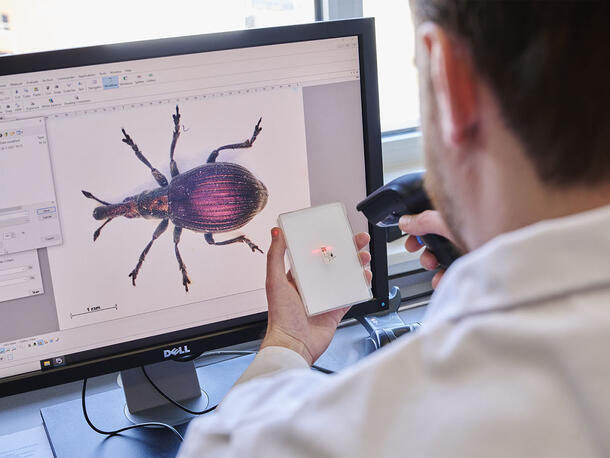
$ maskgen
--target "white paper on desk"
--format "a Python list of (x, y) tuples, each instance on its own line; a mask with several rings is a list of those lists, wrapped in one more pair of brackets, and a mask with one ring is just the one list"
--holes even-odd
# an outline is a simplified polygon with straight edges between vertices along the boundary
[(0, 458), (53, 458), (53, 454), (43, 425), (35, 428), (30, 429), (7, 435), (0, 436)]

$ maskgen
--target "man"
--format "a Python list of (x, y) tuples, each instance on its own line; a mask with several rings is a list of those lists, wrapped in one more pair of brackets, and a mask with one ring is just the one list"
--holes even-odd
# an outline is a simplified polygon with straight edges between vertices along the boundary
[[(402, 220), (401, 229), (412, 234), (435, 232), (450, 236), (467, 253), (446, 272), (432, 298), (422, 329), (412, 336), (406, 336), (338, 374), (327, 377), (308, 368), (327, 347), (343, 311), (307, 319), (296, 291), (286, 276), (283, 261), (285, 244), (277, 228), (268, 255), (269, 328), (259, 354), (214, 415), (193, 421), (181, 452), (182, 456), (402, 456), (423, 457), (610, 456), (610, 365), (607, 353), (610, 343), (610, 24), (606, 2), (520, 2), (440, 0), (412, 0), (416, 28), (416, 60), (420, 75), (422, 125), (427, 165), (427, 188), (441, 214), (430, 212)], [(421, 262), (431, 269), (436, 260), (427, 252)], [(406, 249), (418, 248), (411, 237)]]

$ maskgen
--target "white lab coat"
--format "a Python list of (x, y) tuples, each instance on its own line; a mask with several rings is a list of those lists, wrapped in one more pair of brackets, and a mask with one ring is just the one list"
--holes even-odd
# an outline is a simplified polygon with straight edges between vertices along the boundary
[(180, 457), (264, 457), (593, 457), (610, 456), (610, 206), (580, 214), (542, 222), (498, 237), (459, 260), (450, 268), (431, 301), (422, 329), (400, 339), (338, 374), (329, 376), (309, 370), (299, 355), (285, 348), (269, 347), (258, 355), (214, 415), (192, 421)]

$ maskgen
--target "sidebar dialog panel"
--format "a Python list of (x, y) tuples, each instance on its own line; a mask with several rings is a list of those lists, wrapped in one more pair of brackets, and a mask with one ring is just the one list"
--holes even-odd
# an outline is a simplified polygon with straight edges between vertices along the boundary
[(45, 118), (39, 117), (29, 119), (0, 122), (0, 181), (2, 188), (0, 195), (0, 255), (36, 249), (61, 244), (62, 240), (46, 133)]

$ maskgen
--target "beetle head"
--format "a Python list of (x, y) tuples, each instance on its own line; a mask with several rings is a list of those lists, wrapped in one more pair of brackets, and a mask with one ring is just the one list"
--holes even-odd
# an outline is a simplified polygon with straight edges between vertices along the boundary
[(128, 218), (132, 218), (139, 217), (140, 215), (136, 207), (136, 202), (137, 196), (131, 196), (126, 198), (125, 198), (123, 202), (116, 204), (102, 205), (95, 208), (93, 212), (93, 217), (97, 220), (102, 220), (110, 218), (114, 218), (120, 216), (124, 216)]
[(140, 194), (137, 199), (137, 210), (140, 216), (147, 219), (150, 218), (162, 219), (168, 217), (168, 210), (169, 210), (167, 188), (159, 188), (151, 191), (145, 191)]

